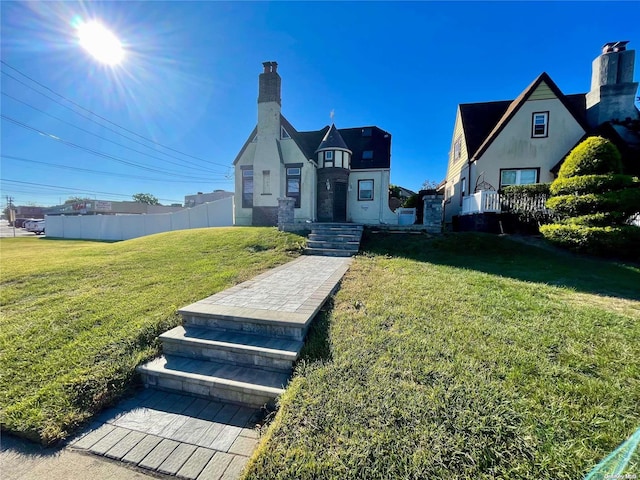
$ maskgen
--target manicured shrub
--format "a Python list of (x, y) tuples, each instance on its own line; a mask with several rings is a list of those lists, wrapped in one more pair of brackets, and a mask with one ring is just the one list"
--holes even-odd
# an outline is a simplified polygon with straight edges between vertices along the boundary
[(596, 255), (617, 257), (635, 261), (640, 261), (640, 227), (630, 226), (631, 225), (596, 227), (565, 223), (540, 226), (540, 230), (544, 237), (558, 245), (579, 253), (586, 253)]
[(615, 174), (607, 175), (585, 175), (581, 176), (556, 179), (550, 187), (550, 193), (553, 195), (576, 194), (599, 193), (633, 187), (640, 188), (640, 181), (627, 175)]
[(541, 195), (549, 195), (550, 191), (550, 183), (540, 183), (538, 184), (512, 185), (503, 188), (501, 193), (509, 195), (516, 195), (531, 196), (540, 194)]
[(601, 137), (589, 137), (573, 149), (561, 166), (558, 177), (565, 178), (586, 175), (599, 174), (622, 173), (622, 165), (621, 156), (616, 146), (608, 140)]
[(593, 193), (581, 195), (564, 195), (552, 196), (547, 202), (546, 206), (561, 216), (572, 217), (593, 214), (601, 212), (618, 212), (622, 221), (636, 212), (640, 211), (640, 189), (634, 188), (626, 189), (601, 193)]
[(558, 219), (555, 224), (540, 226), (540, 231), (545, 238), (556, 244), (578, 252), (635, 259), (639, 259), (640, 227), (626, 225), (627, 220), (640, 212), (640, 183), (637, 178), (622, 174), (622, 165), (620, 153), (612, 143), (601, 137), (590, 137), (580, 144), (570, 153), (560, 169), (558, 178), (550, 185), (551, 196), (545, 205), (556, 214)]

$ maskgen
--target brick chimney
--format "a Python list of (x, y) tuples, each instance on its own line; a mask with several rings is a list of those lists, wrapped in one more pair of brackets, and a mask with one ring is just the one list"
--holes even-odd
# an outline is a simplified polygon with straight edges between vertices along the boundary
[(277, 72), (277, 62), (263, 62), (264, 71), (259, 76), (259, 90), (258, 103), (269, 102), (276, 102), (281, 106), (281, 78)]

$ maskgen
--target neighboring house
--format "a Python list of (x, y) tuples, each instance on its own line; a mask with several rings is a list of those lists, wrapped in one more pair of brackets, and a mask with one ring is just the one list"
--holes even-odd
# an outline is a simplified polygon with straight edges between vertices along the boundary
[(515, 100), (465, 104), (458, 106), (449, 158), (446, 183), (438, 188), (444, 193), (443, 213), (445, 225), (450, 225), (455, 216), (489, 211), (500, 212), (500, 203), (496, 191), (510, 185), (552, 182), (564, 158), (577, 144), (590, 134), (600, 134), (612, 140), (622, 150), (626, 167), (631, 170), (640, 168), (640, 114), (634, 104), (638, 83), (633, 81), (635, 51), (625, 49), (628, 42), (606, 43), (601, 55), (594, 60), (591, 87), (587, 94), (564, 95), (547, 73), (541, 73)]
[(391, 134), (375, 126), (338, 129), (333, 124), (316, 131), (298, 132), (281, 113), (281, 78), (277, 72), (277, 62), (264, 62), (264, 72), (259, 75), (258, 122), (235, 159), (235, 225), (277, 225), (279, 199), (287, 197), (294, 199), (294, 222), (352, 222), (366, 224), (397, 223), (397, 217), (388, 207), (391, 147)]
[(189, 208), (205, 203), (216, 201), (225, 198), (234, 196), (234, 192), (229, 192), (222, 190), (215, 190), (214, 192), (208, 193), (199, 192), (194, 195), (186, 195), (184, 198), (184, 206)]

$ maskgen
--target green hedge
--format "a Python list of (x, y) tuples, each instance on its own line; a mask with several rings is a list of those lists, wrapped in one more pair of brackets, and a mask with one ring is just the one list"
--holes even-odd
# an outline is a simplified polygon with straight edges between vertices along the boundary
[(544, 195), (549, 195), (550, 191), (550, 183), (539, 183), (537, 184), (515, 185), (507, 186), (502, 189), (501, 193), (509, 195), (521, 195), (525, 196)]
[(598, 213), (619, 212), (621, 217), (628, 217), (640, 211), (640, 188), (631, 188), (627, 189), (597, 194), (587, 194), (579, 196), (573, 195), (565, 195), (553, 196), (547, 201), (546, 206), (560, 215), (572, 217), (594, 214)]
[(556, 179), (550, 186), (550, 193), (554, 195), (579, 194), (600, 193), (634, 187), (639, 189), (640, 183), (637, 179), (627, 175), (617, 174), (610, 174), (608, 175), (586, 175), (582, 176)]
[(540, 230), (546, 239), (558, 245), (576, 252), (605, 256), (613, 256), (636, 261), (640, 261), (640, 227), (633, 226), (603, 227), (596, 227), (562, 223), (541, 226)]
[(559, 178), (566, 178), (584, 175), (594, 175), (616, 173), (622, 173), (622, 163), (620, 153), (615, 145), (608, 140), (601, 137), (589, 137), (572, 150), (561, 166), (559, 173)]
[(603, 227), (615, 225), (623, 225), (629, 216), (622, 216), (619, 212), (609, 212), (607, 213), (599, 213), (567, 218), (562, 223), (566, 225), (577, 225), (599, 227)]

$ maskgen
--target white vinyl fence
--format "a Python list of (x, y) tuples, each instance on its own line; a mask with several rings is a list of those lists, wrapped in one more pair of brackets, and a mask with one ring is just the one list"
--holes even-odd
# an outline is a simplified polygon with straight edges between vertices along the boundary
[(95, 215), (63, 216), (46, 216), (45, 227), (47, 237), (100, 240), (125, 240), (167, 231), (212, 227), (233, 226), (233, 197), (229, 197), (172, 213), (156, 214)]

